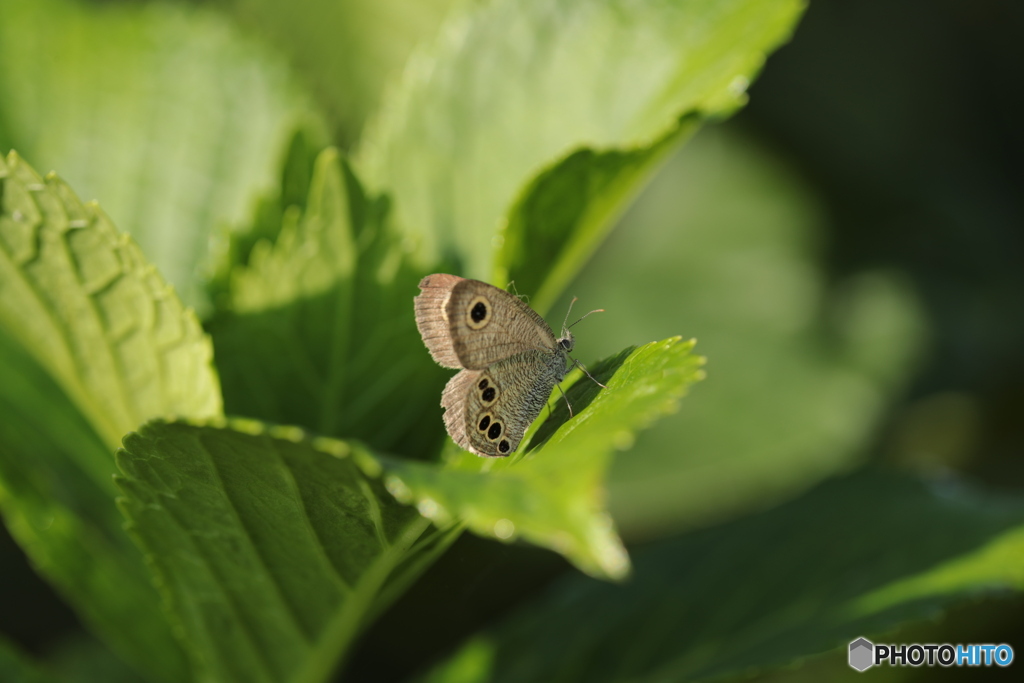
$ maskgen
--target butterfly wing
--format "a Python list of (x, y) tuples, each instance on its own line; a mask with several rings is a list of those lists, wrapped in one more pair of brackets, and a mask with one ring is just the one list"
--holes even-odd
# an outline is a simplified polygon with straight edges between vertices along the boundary
[[(462, 278), (446, 274), (433, 274), (423, 278), (419, 284), (422, 293), (414, 298), (415, 316), (417, 326), (424, 342), (434, 360), (443, 367), (452, 368), (460, 368), (465, 367), (460, 361), (454, 350), (447, 314), (447, 304), (453, 288)], [(449, 384), (462, 375), (460, 372)]]
[(442, 394), (441, 405), (445, 409), (443, 417), (446, 429), (453, 441), (462, 448), (477, 453), (469, 439), (466, 427), (467, 400), (472, 388), (477, 384), (482, 371), (476, 370), (463, 370), (449, 380)]
[(553, 388), (565, 375), (566, 357), (563, 351), (547, 352), (530, 349), (499, 361), (484, 370), (465, 370), (457, 374), (448, 384), (442, 397), (442, 405), (446, 409), (444, 419), (449, 433), (459, 446), (476, 454), (491, 457), (505, 457), (516, 451), (526, 430), (540, 413), (547, 401)]
[(544, 319), (517, 297), (489, 284), (445, 274), (432, 274), (420, 281), (421, 294), (415, 298), (416, 321), (422, 337), (435, 361), (445, 367), (456, 368), (483, 369), (502, 359), (531, 350), (552, 352), (558, 348), (557, 341)]

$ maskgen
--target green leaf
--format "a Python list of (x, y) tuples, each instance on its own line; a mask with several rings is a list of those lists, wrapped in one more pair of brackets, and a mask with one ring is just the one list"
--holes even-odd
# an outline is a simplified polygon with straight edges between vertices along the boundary
[(6, 683), (59, 683), (60, 679), (44, 671), (33, 663), (10, 643), (4, 639), (0, 637), (0, 679)]
[(195, 319), (127, 236), (118, 232), (95, 204), (83, 205), (64, 183), (51, 174), (44, 180), (13, 153), (0, 166), (0, 378), (0, 404), (11, 418), (0, 427), (0, 487), (6, 522), (29, 556), (86, 621), (138, 670), (167, 681), (184, 680), (184, 662), (162, 618), (157, 595), (138, 552), (121, 529), (122, 521), (113, 503), (113, 451), (122, 434), (156, 415), (217, 416), (220, 412), (219, 385), (211, 365), (211, 346)]
[[(422, 268), (444, 260), (460, 264), (469, 275), (483, 279), (490, 277), (510, 206), (536, 176), (580, 150), (593, 150), (596, 176), (606, 175), (598, 184), (623, 200), (660, 155), (644, 153), (670, 138), (682, 116), (717, 116), (732, 111), (744, 101), (744, 91), (770, 49), (784, 40), (803, 7), (799, 0), (730, 0), (712, 3), (690, 0), (680, 2), (604, 0), (598, 2), (495, 0), (473, 4), (448, 23), (434, 47), (415, 59), (367, 135), (359, 163), (371, 187), (393, 193), (397, 227), (413, 240), (417, 262)], [(580, 230), (594, 240), (604, 231), (593, 226), (615, 216), (611, 198), (586, 198), (596, 205), (578, 207)], [(499, 273), (515, 263), (515, 250), (498, 258)], [(618, 169), (604, 154), (616, 151), (627, 155)], [(565, 247), (572, 255), (583, 246)]]
[(149, 553), (201, 681), (325, 681), (368, 619), (396, 595), (455, 536), (439, 530), (426, 533), (430, 525), (412, 509), (395, 503), (376, 477), (381, 469), (370, 453), (359, 446), (322, 438), (308, 439), (299, 428), (265, 428), (259, 423), (235, 421), (221, 427), (155, 422), (128, 436), (117, 460), (125, 476), (117, 481), (124, 494), (121, 507), (130, 521), (130, 529)]
[[(129, 667), (108, 648), (85, 632), (79, 632), (61, 637), (55, 646), (48, 646), (46, 656), (46, 667), (65, 683), (140, 683), (139, 673)], [(178, 649), (177, 654), (182, 664), (185, 664), (183, 653)], [(182, 671), (182, 680), (192, 680), (186, 671)], [(153, 662), (149, 662), (149, 667), (159, 666)]]
[(700, 123), (696, 117), (689, 117), (658, 141), (647, 147), (626, 151), (597, 152), (587, 149), (576, 152), (536, 178), (510, 212), (509, 224), (498, 252), (492, 282), (514, 282), (517, 290), (534, 293), (530, 298), (530, 305), (540, 313), (549, 311), (553, 303), (601, 243), (630, 199), (660, 165), (661, 160), (692, 134)]
[(49, 372), (111, 449), (125, 432), (158, 415), (205, 417), (221, 414), (220, 387), (211, 366), (211, 347), (192, 311), (186, 309), (127, 234), (119, 233), (95, 203), (82, 204), (68, 186), (52, 174), (43, 179), (12, 152), (5, 163), (0, 159), (0, 328), (20, 343)]
[(906, 621), (933, 617), (951, 604), (980, 595), (1024, 589), (1024, 500), (971, 490), (951, 482), (932, 484), (880, 472), (865, 472), (828, 482), (801, 498), (772, 511), (717, 528), (661, 542), (635, 552), (636, 576), (627, 586), (611, 586), (572, 575), (552, 587), (548, 597), (523, 609), (492, 631), (473, 640), (427, 679), (435, 683), (447, 681), (643, 681), (720, 679), (784, 665), (800, 658), (842, 647), (857, 637), (876, 635)]
[(628, 574), (629, 561), (604, 508), (603, 479), (613, 451), (631, 446), (634, 432), (649, 425), (656, 417), (673, 410), (689, 385), (702, 377), (702, 359), (690, 353), (694, 344), (674, 338), (627, 350), (590, 368), (593, 376), (608, 387), (603, 390), (577, 371), (568, 379), (575, 382), (565, 395), (575, 414), (571, 418), (556, 389), (549, 404), (551, 416), (536, 423), (520, 447), (522, 455), (500, 460), (484, 459), (462, 451), (453, 452), (443, 466), (405, 461), (386, 461), (388, 488), (400, 500), (415, 500), (421, 513), (442, 523), (457, 517), (478, 534), (506, 540), (518, 537), (561, 553), (585, 572), (595, 576), (618, 579)]
[(454, 0), (345, 0), (296, 0), (286, 3), (263, 0), (220, 0), (220, 4), (230, 9), (241, 23), (255, 26), (260, 34), (275, 44), (301, 72), (332, 118), (336, 139), (345, 144), (355, 140), (368, 113), (377, 105), (381, 92), (401, 71), (414, 47), (421, 41), (432, 36)]
[(275, 241), (282, 228), (286, 214), (293, 211), (304, 211), (309, 193), (316, 159), (325, 147), (316, 142), (316, 136), (301, 128), (293, 135), (281, 167), (279, 184), (277, 189), (262, 196), (256, 204), (251, 220), (245, 228), (235, 230), (222, 245), (222, 250), (214, 256), (215, 267), (207, 286), (208, 294), (215, 308), (221, 311), (230, 307), (230, 281), (235, 268), (248, 264), (255, 246), (262, 241)]
[(0, 439), (0, 511), (9, 530), (40, 573), (52, 583), (73, 608), (83, 622), (101, 637), (127, 662), (151, 680), (170, 683), (189, 680), (186, 660), (163, 617), (160, 600), (141, 554), (122, 529), (123, 519), (113, 503), (116, 492), (111, 476), (115, 470), (112, 452), (48, 373), (0, 329)]
[(56, 168), (83, 196), (99, 198), (116, 223), (133, 236), (190, 305), (203, 304), (204, 267), (213, 236), (223, 226), (243, 223), (257, 192), (271, 187), (279, 161), (295, 128), (301, 124), (323, 131), (306, 98), (298, 92), (282, 60), (209, 11), (182, 4), (96, 4), (67, 0), (5, 0), (0, 38), (0, 153), (12, 147), (41, 168)]
[[(851, 467), (865, 455), (866, 443), (877, 435), (878, 421), (912, 376), (927, 328), (921, 305), (905, 280), (882, 271), (844, 279), (822, 273), (818, 251), (823, 235), (830, 233), (828, 216), (799, 175), (775, 154), (730, 123), (704, 129), (668, 163), (572, 287), (585, 309), (600, 307), (608, 311), (577, 326), (579, 348), (600, 358), (637, 338), (658, 338), (676, 332), (699, 339), (701, 352), (713, 361), (713, 375), (699, 386), (686, 410), (641, 435), (628, 457), (616, 458), (609, 477), (610, 508), (626, 539), (654, 538), (784, 500), (831, 474)], [(568, 299), (557, 302), (555, 310), (564, 311)]]
[(253, 249), (249, 264), (235, 269), (230, 285), (230, 308), (211, 323), (229, 412), (276, 422), (302, 425), (324, 435), (357, 437), (375, 447), (420, 457), (435, 453), (440, 442), (440, 422), (432, 409), (443, 385), (443, 372), (430, 361), (416, 331), (411, 301), (420, 275), (409, 268), (382, 220), (385, 204), (366, 197), (354, 176), (349, 173), (335, 150), (326, 150), (317, 160), (305, 209), (295, 206), (285, 213), (285, 222), (275, 242), (261, 241)]

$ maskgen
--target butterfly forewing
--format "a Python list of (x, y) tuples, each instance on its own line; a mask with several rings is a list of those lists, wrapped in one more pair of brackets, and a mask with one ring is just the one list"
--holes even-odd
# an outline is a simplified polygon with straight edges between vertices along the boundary
[(437, 363), (448, 368), (459, 368), (463, 367), (453, 347), (453, 340), (446, 311), (446, 306), (453, 288), (462, 278), (446, 274), (434, 274), (423, 278), (419, 284), (422, 293), (414, 298), (415, 316), (418, 329), (429, 352)]
[(454, 286), (446, 305), (446, 312), (453, 349), (463, 367), (481, 369), (512, 355), (533, 349), (553, 349), (557, 343), (545, 321), (518, 298), (496, 287), (473, 280), (463, 280)]

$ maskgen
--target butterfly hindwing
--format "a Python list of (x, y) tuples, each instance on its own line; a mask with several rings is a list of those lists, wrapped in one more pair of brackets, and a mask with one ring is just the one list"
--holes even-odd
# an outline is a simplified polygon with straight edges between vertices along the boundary
[(505, 457), (516, 451), (526, 430), (538, 416), (546, 404), (552, 390), (565, 375), (565, 357), (532, 350), (499, 361), (473, 377), (473, 382), (466, 381), (464, 387), (469, 390), (464, 397), (463, 430), (472, 452), (491, 457)]
[(462, 448), (466, 450), (474, 450), (468, 436), (466, 428), (467, 422), (466, 414), (467, 404), (467, 398), (472, 388), (477, 382), (483, 371), (473, 370), (462, 370), (449, 380), (442, 394), (441, 404), (444, 409), (443, 419), (446, 429), (453, 440)]

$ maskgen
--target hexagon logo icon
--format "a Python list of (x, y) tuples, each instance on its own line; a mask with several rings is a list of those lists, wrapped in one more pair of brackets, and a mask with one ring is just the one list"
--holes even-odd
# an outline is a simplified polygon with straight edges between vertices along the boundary
[(873, 643), (862, 637), (852, 641), (849, 645), (849, 656), (848, 660), (849, 666), (860, 672), (862, 672), (874, 665), (873, 652), (874, 647)]

